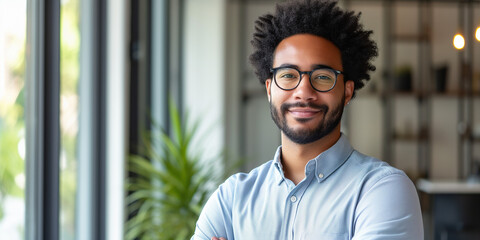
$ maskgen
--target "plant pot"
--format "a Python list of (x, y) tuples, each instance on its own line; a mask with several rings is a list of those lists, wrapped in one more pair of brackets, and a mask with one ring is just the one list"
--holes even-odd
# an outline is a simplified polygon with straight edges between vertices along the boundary
[(446, 86), (447, 80), (448, 68), (446, 65), (440, 67), (435, 70), (435, 90), (438, 92), (442, 93), (446, 92)]
[(410, 72), (400, 72), (402, 73), (398, 73), (395, 79), (395, 83), (394, 88), (396, 91), (403, 92), (407, 92), (412, 91), (412, 73)]

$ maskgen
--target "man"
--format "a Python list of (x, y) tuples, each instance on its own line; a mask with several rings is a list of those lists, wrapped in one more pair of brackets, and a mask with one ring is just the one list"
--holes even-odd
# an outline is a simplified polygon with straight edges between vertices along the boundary
[(253, 41), (254, 51), (250, 59), (261, 82), (265, 84), (272, 117), (281, 132), (281, 144), (272, 160), (256, 168), (247, 174), (243, 173), (235, 174), (223, 183), (209, 199), (199, 218), (193, 239), (326, 239), (330, 240), (343, 239), (367, 240), (382, 239), (423, 239), (423, 226), (418, 198), (414, 185), (404, 173), (377, 159), (363, 155), (352, 148), (347, 139), (340, 131), (340, 122), (344, 107), (370, 77), (368, 71), (376, 70), (370, 63), (377, 54), (376, 44), (370, 39), (371, 31), (365, 31), (359, 21), (359, 15), (337, 8), (336, 2), (321, 0), (299, 0), (277, 5), (275, 14), (261, 16), (256, 22), (256, 30)]

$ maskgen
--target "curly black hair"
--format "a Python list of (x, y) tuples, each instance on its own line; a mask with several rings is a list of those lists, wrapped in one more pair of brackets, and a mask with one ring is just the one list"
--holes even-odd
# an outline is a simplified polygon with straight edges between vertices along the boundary
[(338, 7), (336, 1), (324, 0), (298, 0), (296, 1), (289, 1), (282, 4), (277, 4), (275, 14), (267, 14), (259, 17), (255, 24), (255, 31), (252, 42), (254, 51), (249, 58), (261, 83), (264, 84), (267, 79), (271, 77), (270, 69), (273, 64), (273, 58), (275, 49), (282, 40), (292, 35), (304, 33), (310, 34), (322, 37), (332, 42), (340, 50), (344, 73), (344, 80), (354, 80), (354, 92), (363, 87), (366, 81), (370, 80), (369, 71), (375, 71), (376, 68), (371, 63), (374, 57), (378, 56), (376, 43), (369, 38), (373, 32), (364, 30), (362, 25), (359, 21), (361, 13), (356, 14), (352, 11), (344, 11)]

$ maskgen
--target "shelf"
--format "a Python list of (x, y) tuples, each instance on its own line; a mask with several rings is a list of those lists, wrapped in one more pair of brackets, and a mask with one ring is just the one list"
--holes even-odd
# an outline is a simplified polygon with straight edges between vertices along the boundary
[(397, 141), (410, 142), (414, 142), (427, 141), (428, 139), (428, 137), (420, 135), (403, 135), (393, 134), (392, 136), (392, 140)]
[(480, 92), (472, 93), (471, 95), (468, 93), (460, 91), (447, 91), (445, 92), (432, 92), (431, 96), (432, 95), (434, 97), (451, 97), (455, 98), (464, 97), (470, 97), (468, 96), (475, 97), (480, 97)]
[(413, 97), (420, 98), (425, 96), (427, 95), (423, 92), (417, 91), (393, 91), (391, 92), (385, 93), (391, 96), (400, 97)]
[(428, 131), (426, 128), (422, 128), (418, 131), (407, 134), (404, 134), (396, 132), (392, 133), (392, 137), (391, 135), (392, 140), (402, 141), (417, 142), (424, 141), (428, 141), (429, 139)]
[(411, 42), (415, 43), (419, 42), (426, 41), (428, 40), (428, 36), (424, 34), (425, 35), (411, 34), (396, 34), (392, 36), (392, 38), (394, 41)]
[(424, 179), (420, 179), (416, 185), (419, 190), (429, 194), (480, 194), (480, 183), (469, 183), (464, 181), (452, 180), (433, 181)]

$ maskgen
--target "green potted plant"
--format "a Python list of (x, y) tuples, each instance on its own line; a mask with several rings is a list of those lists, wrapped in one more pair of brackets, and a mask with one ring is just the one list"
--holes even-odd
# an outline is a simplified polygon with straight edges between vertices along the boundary
[(128, 196), (126, 201), (129, 217), (125, 230), (125, 239), (187, 239), (194, 234), (195, 225), (202, 208), (212, 191), (211, 187), (216, 186), (220, 179), (214, 171), (212, 166), (213, 162), (201, 158), (201, 153), (192, 153), (192, 140), (197, 134), (198, 122), (192, 125), (187, 125), (187, 117), (182, 119), (175, 105), (170, 102), (170, 121), (172, 125), (172, 133), (171, 137), (164, 130), (154, 131), (147, 134), (143, 145), (143, 154), (129, 156), (128, 166), (132, 176), (128, 178), (127, 183)]
[(395, 73), (395, 83), (394, 87), (396, 91), (401, 92), (408, 92), (412, 91), (412, 67), (409, 65), (402, 65), (398, 67), (397, 66)]

